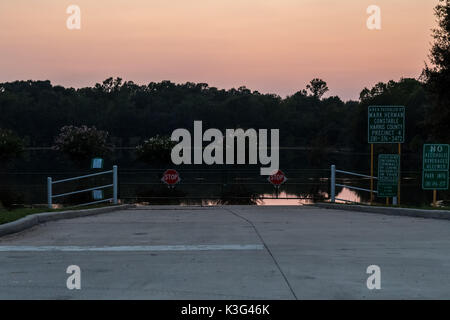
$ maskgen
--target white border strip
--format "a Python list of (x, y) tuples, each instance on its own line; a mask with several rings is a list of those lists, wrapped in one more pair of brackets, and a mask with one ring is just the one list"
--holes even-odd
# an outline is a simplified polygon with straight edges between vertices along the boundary
[(257, 244), (250, 244), (246, 245), (166, 245), (144, 246), (105, 246), (101, 247), (93, 246), (0, 246), (0, 252), (53, 252), (57, 251), (62, 252), (124, 252), (129, 251), (133, 252), (166, 251), (209, 251), (232, 250), (263, 250), (265, 246)]

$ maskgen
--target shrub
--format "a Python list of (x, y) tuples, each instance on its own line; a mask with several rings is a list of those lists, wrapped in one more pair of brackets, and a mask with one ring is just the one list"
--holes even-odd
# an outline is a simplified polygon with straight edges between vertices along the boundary
[(0, 189), (0, 209), (3, 207), (7, 209), (7, 210), (11, 210), (14, 206), (15, 205), (23, 202), (23, 195), (17, 192), (11, 190), (5, 189)]
[(171, 159), (171, 150), (175, 144), (175, 142), (171, 141), (169, 137), (162, 137), (158, 135), (154, 137), (150, 138), (146, 140), (141, 144), (136, 147), (136, 154), (138, 159), (149, 164), (153, 164), (157, 165), (170, 163)]
[(99, 156), (99, 157), (107, 155), (111, 152), (111, 146), (107, 144), (108, 132), (99, 130), (94, 127), (88, 127), (84, 125), (80, 127), (72, 126), (65, 126), (60, 129), (60, 133), (55, 139), (55, 149), (60, 151), (76, 162), (80, 162)]
[(23, 150), (23, 141), (10, 130), (0, 128), (0, 161), (6, 161), (19, 155)]

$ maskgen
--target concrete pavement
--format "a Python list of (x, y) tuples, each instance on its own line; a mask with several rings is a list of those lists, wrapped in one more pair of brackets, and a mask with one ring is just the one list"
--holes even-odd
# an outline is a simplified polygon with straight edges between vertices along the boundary
[[(45, 223), (21, 233), (0, 238), (0, 299), (382, 299), (450, 298), (450, 221), (391, 216), (317, 208), (308, 206), (286, 207), (231, 206), (219, 207), (161, 207), (141, 207), (99, 215)], [(81, 269), (81, 290), (68, 290), (66, 268), (70, 265), (78, 265)], [(370, 265), (378, 265), (381, 269), (381, 290), (368, 290), (366, 269)]]

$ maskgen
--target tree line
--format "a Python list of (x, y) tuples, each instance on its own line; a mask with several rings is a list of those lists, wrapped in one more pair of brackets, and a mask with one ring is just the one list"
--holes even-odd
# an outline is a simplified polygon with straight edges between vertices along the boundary
[(337, 96), (324, 98), (313, 89), (309, 92), (302, 90), (283, 99), (274, 94), (264, 94), (241, 87), (237, 89), (221, 90), (202, 83), (177, 84), (167, 81), (138, 86), (131, 81), (122, 82), (120, 78), (110, 78), (92, 87), (77, 89), (54, 86), (48, 81), (19, 81), (0, 84), (0, 127), (14, 131), (30, 147), (53, 146), (60, 129), (65, 126), (92, 126), (110, 133), (112, 146), (135, 146), (149, 137), (169, 135), (177, 128), (191, 128), (195, 120), (202, 120), (205, 126), (223, 130), (227, 128), (280, 128), (280, 145), (289, 146), (359, 149), (367, 145), (367, 106), (372, 105), (405, 105), (407, 110), (406, 147), (414, 151), (420, 143), (435, 138), (433, 132), (444, 134), (448, 126), (437, 123), (433, 131), (423, 130), (427, 126), (426, 119), (435, 117), (439, 118), (439, 114), (435, 115), (427, 84), (414, 79), (402, 79), (397, 82), (379, 83), (371, 89), (363, 89), (359, 101), (343, 101)]

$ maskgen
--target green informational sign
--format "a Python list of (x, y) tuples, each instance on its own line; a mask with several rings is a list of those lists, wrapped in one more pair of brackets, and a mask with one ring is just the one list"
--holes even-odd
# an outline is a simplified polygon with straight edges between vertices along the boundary
[(424, 190), (448, 190), (448, 187), (449, 175), (448, 171), (423, 171), (422, 181), (423, 186), (422, 186)]
[(449, 171), (449, 144), (425, 144), (423, 150), (423, 170), (428, 171)]
[(103, 167), (104, 160), (101, 158), (93, 158), (91, 162), (91, 168), (94, 169), (102, 169)]
[(398, 188), (397, 184), (383, 184), (379, 182), (378, 185), (377, 192), (378, 190), (377, 196), (379, 197), (383, 197), (387, 198), (392, 197), (396, 197), (397, 195)]
[(449, 186), (449, 151), (450, 149), (448, 144), (425, 144), (423, 148), (423, 163), (422, 186), (423, 190), (448, 190)]
[(396, 154), (380, 154), (378, 160), (378, 183), (377, 185), (378, 197), (393, 197), (397, 196), (398, 183), (400, 163), (400, 156)]
[(368, 111), (368, 143), (403, 143), (405, 134), (405, 106), (369, 106)]

